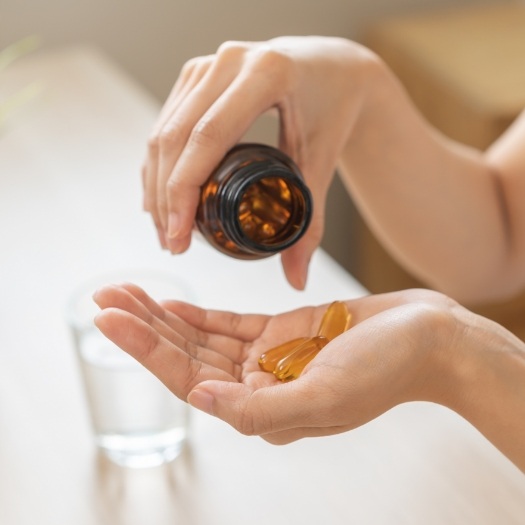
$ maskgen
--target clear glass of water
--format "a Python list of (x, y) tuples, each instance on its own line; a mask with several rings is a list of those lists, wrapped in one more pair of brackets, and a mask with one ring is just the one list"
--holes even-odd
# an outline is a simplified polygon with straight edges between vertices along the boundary
[(123, 270), (100, 276), (81, 285), (72, 293), (66, 306), (66, 318), (73, 337), (96, 441), (100, 451), (116, 464), (127, 467), (148, 467), (157, 466), (173, 460), (180, 455), (186, 443), (189, 429), (189, 406), (174, 395), (152, 374), (130, 356), (104, 337), (95, 326), (93, 320), (99, 310), (92, 298), (94, 291), (104, 284), (131, 282), (140, 286), (156, 300), (165, 299), (191, 300), (190, 295), (185, 285), (176, 276), (167, 272), (136, 270)]

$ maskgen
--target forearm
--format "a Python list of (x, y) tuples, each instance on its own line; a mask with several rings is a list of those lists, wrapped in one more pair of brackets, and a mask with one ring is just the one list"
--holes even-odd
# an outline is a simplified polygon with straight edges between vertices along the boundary
[(439, 134), (419, 115), (397, 80), (380, 62), (368, 82), (362, 109), (343, 152), (340, 172), (362, 214), (383, 244), (401, 264), (431, 286), (463, 300), (481, 300), (510, 292), (501, 281), (508, 252), (507, 211), (501, 195), (499, 179), (481, 152), (456, 144)]

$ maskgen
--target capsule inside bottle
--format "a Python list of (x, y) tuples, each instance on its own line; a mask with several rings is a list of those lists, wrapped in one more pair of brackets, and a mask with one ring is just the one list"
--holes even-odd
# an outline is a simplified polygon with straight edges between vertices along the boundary
[(248, 187), (241, 200), (238, 217), (240, 225), (245, 235), (255, 242), (264, 243), (272, 240), (281, 233), (290, 220), (293, 203), (290, 189), (285, 181), (278, 177), (268, 177), (260, 180)]

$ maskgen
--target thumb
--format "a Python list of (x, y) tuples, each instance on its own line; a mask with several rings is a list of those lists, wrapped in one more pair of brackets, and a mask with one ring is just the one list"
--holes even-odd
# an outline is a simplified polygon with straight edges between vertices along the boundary
[(189, 393), (187, 400), (192, 406), (225, 421), (241, 433), (247, 435), (261, 435), (304, 426), (306, 422), (312, 425), (312, 419), (318, 411), (315, 407), (315, 399), (301, 388), (299, 381), (261, 388), (256, 390), (241, 383), (211, 380), (201, 383)]

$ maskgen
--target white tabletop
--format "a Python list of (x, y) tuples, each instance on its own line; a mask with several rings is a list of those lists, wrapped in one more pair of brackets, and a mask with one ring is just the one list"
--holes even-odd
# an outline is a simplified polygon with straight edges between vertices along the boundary
[(179, 523), (184, 525), (335, 524), (496, 524), (525, 522), (525, 477), (472, 427), (447, 409), (427, 403), (411, 403), (398, 407), (364, 427), (343, 435), (306, 440), (276, 448), (258, 438), (244, 437), (219, 420), (194, 411), (191, 444), (185, 455), (166, 467), (134, 471), (118, 468), (99, 458), (92, 442), (87, 411), (71, 344), (63, 318), (63, 305), (70, 290), (83, 280), (101, 272), (123, 268), (154, 268), (173, 271), (185, 282), (198, 305), (243, 311), (271, 312), (365, 294), (365, 290), (321, 250), (314, 256), (306, 292), (294, 292), (286, 283), (277, 257), (257, 262), (234, 261), (196, 240), (187, 254), (175, 257), (159, 249), (149, 217), (141, 211), (140, 169), (146, 137), (159, 109), (158, 104), (101, 54), (87, 47), (42, 53), (13, 65), (0, 76), (0, 100), (32, 81), (40, 82), (41, 94), (13, 114), (0, 133), (0, 471), (0, 524), (5, 525), (126, 525)]

